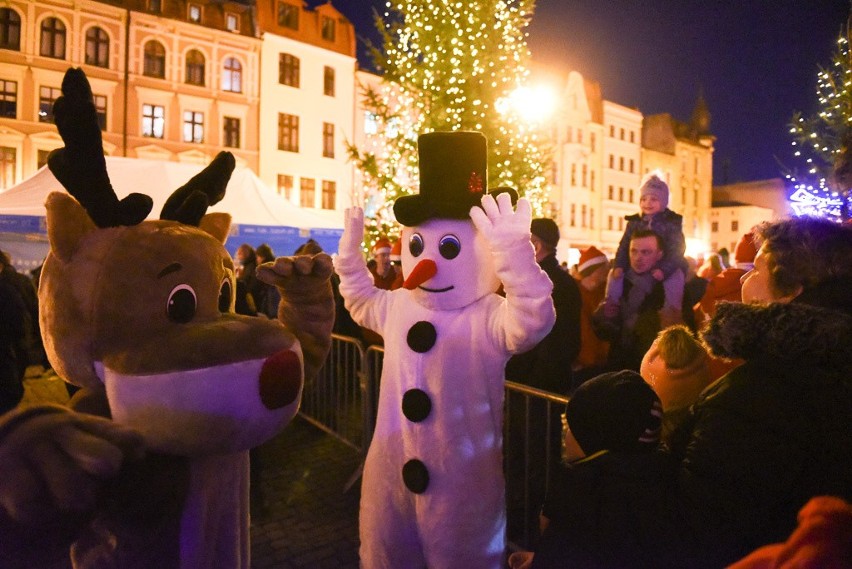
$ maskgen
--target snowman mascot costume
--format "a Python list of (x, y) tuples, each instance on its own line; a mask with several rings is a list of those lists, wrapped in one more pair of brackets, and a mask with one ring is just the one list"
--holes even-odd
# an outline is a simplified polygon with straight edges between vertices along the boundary
[[(487, 142), (482, 133), (455, 131), (424, 134), (419, 137), (420, 193), (396, 199), (393, 212), (401, 224), (403, 287), (392, 292), (375, 288), (362, 256), (363, 210), (357, 207), (346, 209), (345, 227), (335, 265), (341, 279), (340, 290), (354, 321), (383, 335), (386, 343), (376, 426), (364, 467), (360, 513), (361, 564), (365, 569), (447, 568), (486, 569), (503, 567), (505, 552), (505, 497), (502, 464), (502, 426), (505, 364), (511, 355), (529, 350), (549, 332), (555, 320), (550, 278), (538, 267), (530, 241), (531, 210), (527, 200), (518, 200), (516, 212), (513, 208), (514, 190), (505, 188), (486, 193)], [(502, 281), (506, 298), (495, 293)]]

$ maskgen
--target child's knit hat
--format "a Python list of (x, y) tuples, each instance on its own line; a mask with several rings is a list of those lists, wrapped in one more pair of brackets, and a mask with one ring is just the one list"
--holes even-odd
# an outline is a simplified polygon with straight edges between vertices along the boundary
[(634, 371), (626, 370), (602, 374), (582, 384), (574, 393), (567, 404), (565, 413), (568, 427), (586, 456), (602, 450), (617, 451), (655, 449), (660, 439), (662, 408), (660, 401), (653, 389)]
[(645, 195), (651, 194), (656, 196), (659, 200), (663, 209), (668, 208), (669, 194), (669, 187), (656, 173), (648, 173), (642, 180), (639, 190), (640, 198)]

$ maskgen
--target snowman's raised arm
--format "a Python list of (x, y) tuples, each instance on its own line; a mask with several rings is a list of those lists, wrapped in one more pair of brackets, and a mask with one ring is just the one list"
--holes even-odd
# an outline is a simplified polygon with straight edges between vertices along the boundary
[(498, 195), (496, 200), (488, 194), (482, 198), (482, 208), (471, 207), (470, 216), (477, 230), (489, 245), (498, 277), (503, 284), (506, 297), (503, 309), (494, 315), (494, 324), (509, 351), (518, 353), (531, 349), (550, 331), (555, 321), (555, 310), (551, 296), (552, 281), (537, 263), (530, 239), (531, 207), (527, 199), (518, 199), (517, 209), (513, 211), (510, 196), (504, 193)]

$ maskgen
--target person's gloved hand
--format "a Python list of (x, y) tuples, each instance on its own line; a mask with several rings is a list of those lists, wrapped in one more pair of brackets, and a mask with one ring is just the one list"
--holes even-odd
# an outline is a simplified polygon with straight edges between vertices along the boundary
[(476, 228), (482, 235), (492, 250), (501, 250), (510, 249), (523, 243), (530, 244), (532, 214), (529, 201), (525, 199), (519, 199), (515, 210), (512, 205), (509, 193), (500, 193), (496, 199), (490, 195), (483, 196), (481, 201), (482, 207), (473, 206), (470, 211), (470, 216)]
[(48, 524), (63, 514), (88, 512), (95, 506), (101, 491), (109, 479), (115, 477), (126, 462), (141, 459), (144, 453), (142, 435), (107, 419), (72, 411), (58, 406), (44, 406), (9, 413), (4, 419), (0, 431), (0, 505), (12, 520), (27, 525)]
[(361, 243), (363, 242), (364, 228), (364, 212), (362, 207), (354, 206), (345, 209), (344, 216), (344, 229), (339, 244), (338, 254), (344, 257), (361, 256)]

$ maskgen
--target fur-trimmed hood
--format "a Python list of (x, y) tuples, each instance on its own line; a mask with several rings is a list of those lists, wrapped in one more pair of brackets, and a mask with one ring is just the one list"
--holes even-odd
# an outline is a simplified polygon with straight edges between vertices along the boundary
[(715, 356), (732, 359), (739, 358), (747, 361), (764, 358), (782, 365), (789, 365), (801, 370), (806, 367), (817, 367), (824, 370), (849, 372), (852, 368), (852, 316), (842, 312), (801, 303), (780, 304), (776, 303), (766, 305), (723, 302), (718, 304), (716, 314), (702, 334), (703, 339)]

